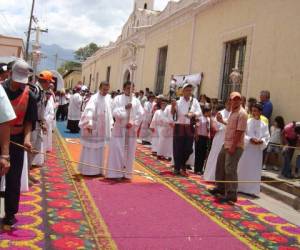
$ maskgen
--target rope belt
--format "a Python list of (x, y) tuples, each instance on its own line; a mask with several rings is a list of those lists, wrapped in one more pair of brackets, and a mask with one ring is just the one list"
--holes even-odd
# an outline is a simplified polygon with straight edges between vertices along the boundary
[[(47, 153), (36, 151), (38, 150), (31, 150), (30, 153), (37, 154), (41, 154), (50, 157), (65, 161), (66, 162), (78, 164), (86, 166), (92, 168), (106, 170), (121, 173), (125, 175), (126, 174), (130, 174), (144, 177), (149, 178), (149, 175), (144, 174), (139, 171), (135, 170), (132, 172), (128, 172), (123, 170), (111, 169), (94, 165), (81, 162), (72, 160), (65, 158), (59, 157), (55, 155)], [(211, 182), (218, 183), (248, 183), (252, 184), (263, 183), (285, 183), (290, 184), (290, 183), (283, 180), (274, 180), (256, 181), (244, 180), (242, 181), (213, 181)], [(19, 147), (27, 151), (26, 147), (22, 145), (12, 141), (10, 143)], [(172, 179), (182, 179), (182, 177), (172, 177)], [(293, 183), (295, 181), (300, 181), (300, 179), (293, 179)], [(150, 176), (154, 179), (156, 179), (155, 176)]]

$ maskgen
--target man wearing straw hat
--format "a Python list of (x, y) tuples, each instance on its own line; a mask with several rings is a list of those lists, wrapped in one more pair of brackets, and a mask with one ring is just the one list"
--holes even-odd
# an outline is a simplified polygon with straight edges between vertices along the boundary
[(112, 132), (112, 136), (110, 144), (110, 154), (109, 156), (107, 178), (114, 179), (121, 179), (119, 178), (131, 179), (133, 171), (133, 164), (135, 156), (136, 147), (137, 131), (141, 123), (143, 118), (144, 112), (143, 108), (139, 100), (133, 96), (134, 90), (134, 85), (130, 81), (123, 83), (123, 88), (124, 94), (117, 96), (114, 100), (112, 106), (113, 117), (115, 118), (115, 122), (114, 127)]

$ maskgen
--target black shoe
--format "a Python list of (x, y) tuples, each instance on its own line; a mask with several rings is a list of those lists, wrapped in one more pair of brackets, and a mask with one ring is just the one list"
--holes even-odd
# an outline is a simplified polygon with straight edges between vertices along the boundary
[(221, 191), (215, 188), (216, 189), (211, 189), (207, 191), (212, 195), (217, 196), (215, 195), (220, 195), (221, 193)]
[(176, 175), (180, 175), (180, 171), (176, 170), (174, 170), (174, 174)]
[(185, 166), (187, 170), (192, 170), (192, 169), (191, 165), (187, 165)]
[(17, 223), (17, 218), (16, 220), (15, 216), (10, 216), (8, 217), (4, 217), (2, 221), (3, 226), (12, 226)]
[(219, 200), (220, 203), (226, 203), (233, 204), (237, 202), (237, 198), (233, 198), (221, 197)]

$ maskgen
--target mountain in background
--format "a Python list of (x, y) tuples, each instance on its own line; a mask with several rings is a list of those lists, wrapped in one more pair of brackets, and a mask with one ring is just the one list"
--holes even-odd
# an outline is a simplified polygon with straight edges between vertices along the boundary
[(74, 54), (74, 50), (68, 49), (63, 48), (56, 44), (51, 45), (41, 44), (41, 50), (45, 58), (42, 58), (40, 63), (38, 67), (38, 70), (48, 69), (51, 70), (55, 69), (56, 59), (56, 54), (57, 56), (57, 68), (58, 68), (66, 61), (75, 61)]

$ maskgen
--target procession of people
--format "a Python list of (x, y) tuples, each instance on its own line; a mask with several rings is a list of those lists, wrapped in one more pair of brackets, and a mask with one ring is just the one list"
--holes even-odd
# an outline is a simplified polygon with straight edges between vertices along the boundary
[(208, 191), (217, 197), (220, 202), (236, 203), (238, 192), (258, 196), (260, 192), (260, 183), (263, 165), (267, 167), (269, 157), (272, 152), (279, 153), (283, 143), (288, 147), (283, 147), (284, 163), (282, 175), (288, 178), (292, 177), (291, 162), (295, 149), (289, 147), (298, 145), (300, 136), (300, 122), (293, 122), (285, 125), (282, 117), (276, 117), (272, 127), (272, 105), (269, 91), (261, 91), (261, 103), (250, 97), (247, 107), (240, 92), (232, 92), (226, 101), (214, 103), (205, 95), (195, 96), (194, 85), (186, 81), (180, 86), (176, 86), (176, 81), (172, 80), (169, 95), (155, 94), (148, 89), (135, 92), (135, 84), (130, 81), (124, 82), (122, 91), (112, 92), (108, 81), (102, 81), (97, 92), (92, 94), (85, 85), (80, 83), (72, 90), (55, 90), (55, 78), (50, 71), (44, 70), (32, 78), (32, 69), (25, 61), (18, 59), (12, 63), (11, 71), (7, 72), (0, 86), (1, 110), (0, 130), (1, 142), (0, 171), (1, 177), (1, 188), (4, 192), (5, 210), (4, 225), (13, 226), (16, 222), (15, 216), (18, 211), (21, 190), (27, 190), (22, 187), (37, 182), (30, 174), (30, 169), (37, 166), (42, 167), (45, 161), (45, 153), (53, 151), (52, 136), (55, 128), (54, 121), (67, 120), (66, 128), (72, 133), (79, 133), (82, 147), (78, 171), (85, 176), (96, 177), (100, 176), (117, 181), (130, 181), (134, 175), (134, 165), (137, 142), (151, 148), (152, 156), (172, 166), (175, 175), (187, 179), (191, 173), (202, 176), (203, 180), (217, 184), (215, 188)]

